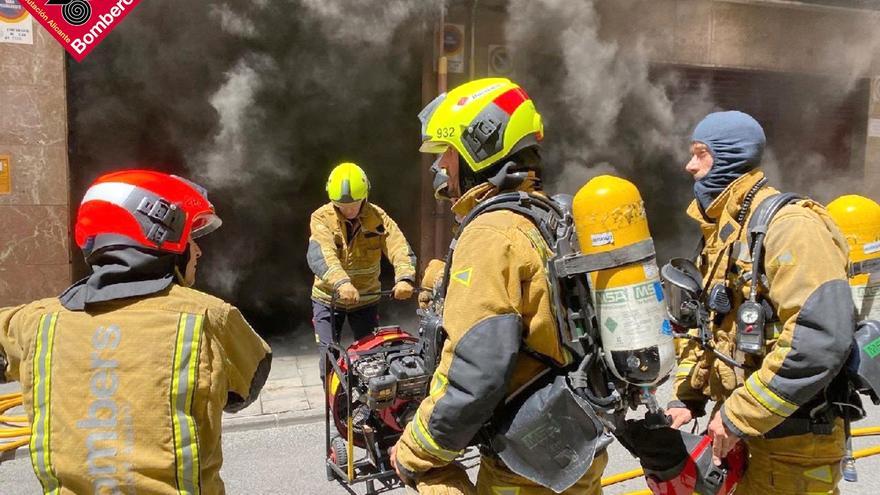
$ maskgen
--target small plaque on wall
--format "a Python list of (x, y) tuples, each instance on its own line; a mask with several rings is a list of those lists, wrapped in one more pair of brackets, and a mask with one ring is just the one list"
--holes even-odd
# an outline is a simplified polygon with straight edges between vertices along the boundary
[(870, 118), (868, 125), (868, 137), (880, 137), (880, 118)]
[(11, 160), (9, 155), (0, 155), (0, 195), (11, 193)]
[(31, 15), (22, 6), (19, 0), (0, 0), (0, 43), (27, 44), (33, 45), (33, 21)]

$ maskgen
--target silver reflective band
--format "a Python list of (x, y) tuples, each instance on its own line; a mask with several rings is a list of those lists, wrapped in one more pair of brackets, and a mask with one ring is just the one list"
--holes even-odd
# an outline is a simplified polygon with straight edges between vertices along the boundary
[(33, 368), (33, 421), (30, 442), (31, 461), (36, 475), (42, 485), (44, 494), (54, 495), (60, 493), (60, 484), (52, 468), (50, 442), (51, 428), (51, 376), (53, 343), (58, 313), (42, 315), (37, 332)]
[(196, 495), (200, 494), (200, 477), (198, 434), (194, 418), (192, 416), (192, 403), (197, 383), (200, 343), (202, 332), (203, 315), (184, 314), (180, 316), (173, 362), (171, 397), (171, 403), (175, 460), (177, 472), (177, 486), (179, 494)]
[(852, 277), (863, 274), (880, 273), (880, 258), (875, 258), (873, 259), (857, 262), (851, 264), (849, 276)]

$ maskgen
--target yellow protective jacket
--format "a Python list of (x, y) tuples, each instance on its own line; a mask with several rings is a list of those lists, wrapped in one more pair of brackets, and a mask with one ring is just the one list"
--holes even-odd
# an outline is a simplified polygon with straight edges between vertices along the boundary
[(238, 411), (256, 399), (267, 376), (271, 360), (270, 349), (233, 306), (201, 292), (174, 284), (154, 296), (117, 300), (89, 305), (89, 312), (66, 310), (55, 297), (0, 311), (0, 349), (8, 360), (4, 379), (21, 381), (24, 403), (32, 428), (30, 451), (35, 472), (46, 494), (124, 493), (177, 494), (223, 494), (225, 489), (219, 474), (221, 463), (221, 411)]
[[(443, 326), (447, 333), (438, 367), (432, 379), (429, 396), (422, 402), (413, 420), (406, 428), (397, 445), (397, 466), (414, 478), (429, 470), (447, 465), (466, 448), (503, 399), (523, 387), (547, 367), (520, 350), (523, 344), (564, 366), (571, 358), (559, 342), (555, 318), (551, 308), (545, 261), (552, 254), (540, 233), (529, 219), (510, 211), (502, 210), (481, 214), (464, 228), (457, 242), (450, 267), (451, 278), (446, 294), (443, 315)], [(462, 218), (480, 201), (498, 193), (494, 188), (478, 185), (456, 203), (453, 211)]]
[[(395, 281), (407, 280), (415, 285), (415, 274), (416, 258), (411, 247), (393, 219), (379, 207), (366, 201), (353, 228), (353, 235), (347, 235), (346, 220), (330, 202), (312, 213), (310, 223), (311, 232), (307, 257), (309, 266), (315, 275), (311, 298), (330, 306), (332, 296), (338, 287), (346, 282), (351, 282), (361, 294), (374, 293), (380, 290), (380, 278), (381, 258), (384, 253), (395, 269)], [(337, 301), (337, 306), (344, 309), (354, 309), (376, 302), (380, 296), (361, 297), (357, 304), (347, 305)]]
[(740, 304), (747, 299), (750, 289), (743, 276), (753, 271), (747, 238), (748, 223), (755, 208), (765, 199), (779, 191), (766, 186), (759, 190), (743, 223), (739, 224), (736, 219), (748, 191), (764, 177), (762, 171), (755, 170), (737, 179), (708, 207), (704, 216), (695, 202), (690, 205), (687, 213), (700, 224), (705, 242), (699, 261), (707, 289), (722, 282), (733, 291), (733, 310), (711, 327), (715, 348), (745, 364), (745, 371), (738, 371), (698, 347), (694, 341), (679, 342), (679, 366), (674, 383), (675, 405), (686, 405), (700, 414), (709, 398), (720, 403), (722, 418), (726, 425), (739, 436), (759, 436), (779, 425), (806, 404), (817, 399), (842, 367), (848, 355), (854, 332), (854, 310), (847, 281), (847, 244), (823, 206), (808, 199), (783, 207), (770, 222), (765, 240), (764, 270), (769, 288), (761, 286), (759, 296), (769, 302), (777, 317), (777, 322), (768, 321), (765, 332), (765, 352), (763, 356), (745, 355), (736, 351), (736, 314)]

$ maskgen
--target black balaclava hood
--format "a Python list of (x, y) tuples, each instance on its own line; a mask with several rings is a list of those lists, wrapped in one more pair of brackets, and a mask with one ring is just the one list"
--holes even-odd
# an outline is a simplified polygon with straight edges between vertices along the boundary
[(87, 277), (75, 283), (63, 292), (59, 297), (60, 302), (66, 309), (74, 311), (84, 311), (91, 304), (126, 298), (147, 296), (163, 291), (178, 279), (178, 273), (184, 273), (189, 255), (189, 246), (183, 254), (166, 253), (134, 247), (129, 245), (111, 244), (103, 247), (94, 246), (86, 258), (93, 272)]
[(748, 114), (737, 111), (726, 111), (709, 114), (695, 128), (692, 137), (692, 141), (704, 143), (709, 149), (713, 157), (713, 166), (707, 175), (694, 183), (694, 193), (703, 211), (735, 180), (758, 166), (761, 160), (766, 141), (764, 131), (758, 122)]

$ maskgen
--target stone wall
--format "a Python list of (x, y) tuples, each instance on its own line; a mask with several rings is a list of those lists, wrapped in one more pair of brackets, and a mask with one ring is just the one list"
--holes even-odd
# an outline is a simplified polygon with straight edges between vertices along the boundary
[(11, 159), (11, 194), (0, 194), (0, 307), (58, 294), (70, 283), (71, 275), (68, 244), (69, 232), (69, 199), (65, 51), (38, 23), (34, 22), (34, 45), (24, 45), (0, 43), (0, 156), (9, 155)]
[(872, 78), (871, 85), (871, 91), (869, 111), (869, 124), (868, 133), (865, 151), (865, 185), (866, 193), (875, 200), (880, 201), (880, 77)]
[(875, 37), (880, 15), (878, 11), (808, 7), (760, 1), (676, 0), (599, 0), (596, 6), (601, 18), (601, 34), (625, 47), (641, 42), (650, 52), (652, 61), (705, 66), (819, 74), (863, 76), (867, 73), (880, 75), (880, 53), (869, 49), (868, 40)]

